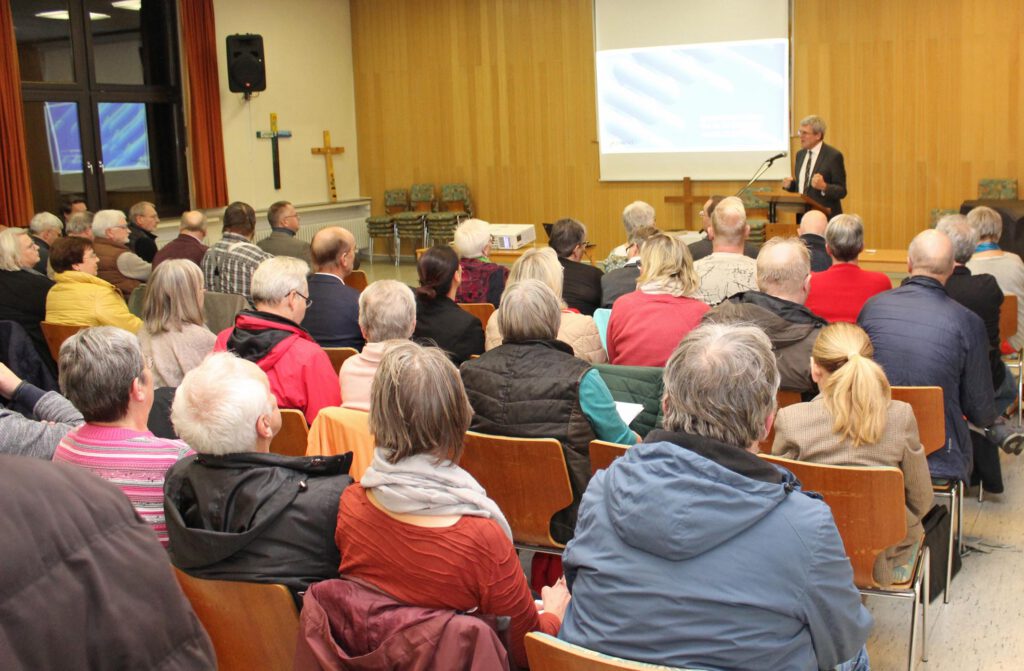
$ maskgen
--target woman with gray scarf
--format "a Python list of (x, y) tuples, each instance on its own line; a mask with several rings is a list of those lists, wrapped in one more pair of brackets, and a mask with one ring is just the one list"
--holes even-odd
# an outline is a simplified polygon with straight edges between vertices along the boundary
[(370, 428), (377, 442), (374, 460), (359, 484), (348, 487), (342, 495), (335, 538), (342, 556), (340, 574), (369, 583), (398, 600), (411, 605), (479, 612), (511, 618), (510, 637), (512, 656), (519, 665), (527, 666), (523, 638), (530, 630), (556, 635), (570, 597), (563, 582), (543, 591), (543, 609), (538, 611), (511, 540), (511, 531), (501, 511), (469, 473), (457, 466), (472, 413), (459, 373), (440, 349), (404, 343), (391, 347), (383, 357), (371, 387)]

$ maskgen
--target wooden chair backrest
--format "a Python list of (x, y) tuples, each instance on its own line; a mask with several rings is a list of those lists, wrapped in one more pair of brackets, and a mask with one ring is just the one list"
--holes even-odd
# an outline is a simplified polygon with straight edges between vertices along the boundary
[(1018, 331), (1018, 297), (1013, 294), (1005, 294), (1000, 308), (999, 323), (999, 338), (1003, 342)]
[(306, 456), (327, 456), (352, 452), (353, 458), (348, 474), (356, 481), (360, 481), (363, 474), (372, 461), (375, 442), (369, 428), (367, 412), (348, 408), (334, 407), (325, 407), (319, 412), (309, 431)]
[(486, 329), (489, 320), (495, 311), (494, 305), (487, 303), (458, 303), (459, 307), (473, 315), (479, 319), (483, 328)]
[(215, 650), (218, 671), (247, 671), (251, 669), (260, 669), (286, 671), (293, 668), (299, 627), (299, 617), (291, 594), (284, 585), (201, 579), (190, 576), (178, 569), (174, 569), (178, 582), (211, 640)]
[(552, 516), (572, 503), (573, 497), (562, 447), (557, 439), (516, 438), (487, 435), (470, 431), (465, 434), (464, 450), (460, 463), (485, 489), (488, 496), (496, 502), (511, 526), (515, 543), (555, 548), (563, 548), (550, 535), (550, 524)]
[(336, 374), (338, 374), (345, 360), (359, 353), (355, 348), (347, 347), (323, 347), (330, 360)]
[(346, 285), (355, 289), (361, 293), (368, 285), (368, 279), (366, 273), (361, 270), (354, 270), (344, 280)]
[(525, 645), (531, 671), (655, 671), (659, 670), (674, 671), (685, 671), (685, 670), (627, 660), (598, 653), (544, 634), (533, 632), (525, 636)]
[(893, 386), (891, 390), (893, 400), (903, 401), (911, 405), (918, 427), (920, 441), (924, 448), (926, 455), (934, 452), (944, 447), (946, 443), (944, 405), (944, 401), (942, 388), (937, 386)]
[(594, 474), (599, 470), (608, 468), (614, 460), (624, 455), (629, 446), (609, 442), (596, 439), (590, 442), (589, 447), (589, 456), (591, 464), (591, 473)]
[(273, 439), (269, 449), (273, 453), (288, 456), (304, 456), (307, 451), (307, 442), (309, 430), (303, 412), (295, 409), (281, 409), (282, 426), (280, 431)]
[(89, 327), (84, 325), (78, 325), (60, 324), (44, 321), (39, 324), (50, 352), (55, 362), (59, 362), (59, 351), (63, 342), (81, 330)]
[[(779, 409), (802, 402), (801, 396), (799, 392), (779, 389), (777, 393), (777, 405)], [(769, 432), (768, 436), (764, 440), (759, 442), (759, 451), (763, 454), (770, 454), (774, 438), (774, 424)]]
[(878, 554), (901, 541), (907, 535), (903, 473), (898, 468), (835, 466), (810, 463), (763, 455), (762, 458), (782, 466), (794, 473), (801, 483), (804, 490), (820, 493), (830, 508), (854, 571), (854, 582), (859, 587), (878, 587), (873, 577), (873, 567)]

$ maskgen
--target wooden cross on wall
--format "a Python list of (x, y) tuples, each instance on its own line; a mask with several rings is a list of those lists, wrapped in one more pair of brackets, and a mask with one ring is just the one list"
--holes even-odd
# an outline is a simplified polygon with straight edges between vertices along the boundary
[(262, 139), (270, 139), (272, 148), (272, 162), (274, 186), (274, 190), (281, 190), (281, 185), (280, 161), (279, 150), (279, 138), (288, 138), (292, 136), (291, 131), (283, 130), (279, 130), (278, 125), (277, 113), (270, 113), (270, 131), (256, 131), (257, 138)]
[(696, 230), (693, 226), (693, 204), (698, 203), (703, 204), (709, 196), (692, 193), (692, 181), (690, 177), (684, 177), (683, 182), (683, 196), (666, 196), (663, 202), (672, 204), (679, 203), (684, 204), (685, 230)]
[(323, 155), (325, 160), (330, 202), (338, 202), (335, 177), (333, 165), (333, 155), (345, 153), (344, 147), (335, 147), (331, 146), (330, 133), (328, 130), (323, 130), (323, 146), (310, 148), (313, 155)]

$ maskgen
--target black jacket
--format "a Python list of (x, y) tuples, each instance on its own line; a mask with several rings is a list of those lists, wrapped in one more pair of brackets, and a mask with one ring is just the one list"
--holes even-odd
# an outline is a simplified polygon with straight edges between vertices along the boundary
[(982, 318), (985, 325), (989, 343), (988, 355), (995, 389), (999, 388), (1004, 382), (1006, 371), (1001, 359), (999, 332), (999, 318), (1003, 295), (994, 277), (987, 274), (972, 275), (971, 271), (965, 266), (956, 266), (952, 275), (945, 285), (946, 292), (950, 297)]
[(157, 247), (156, 242), (157, 236), (139, 227), (133, 223), (129, 223), (129, 228), (130, 232), (128, 242), (128, 247), (138, 256), (148, 263), (152, 263), (157, 252)]
[(24, 328), (43, 363), (56, 378), (57, 367), (51, 356), (39, 323), (46, 319), (46, 300), (49, 290), (56, 284), (43, 274), (28, 270), (0, 271), (0, 320), (8, 320), (16, 322)]
[(318, 457), (293, 457), (264, 453), (239, 453), (220, 456), (201, 455), (181, 460), (166, 473), (164, 505), (170, 543), (168, 551), (174, 565), (192, 575), (202, 578), (284, 584), (296, 594), (315, 581), (336, 577), (341, 560), (334, 538), (341, 492), (352, 482), (348, 474), (352, 454)]
[(416, 301), (416, 322), (413, 339), (425, 345), (436, 345), (446, 352), (455, 365), (459, 365), (475, 354), (479, 355), (484, 352), (484, 337), (483, 328), (479, 319), (461, 308), (453, 301), (446, 296), (439, 296), (433, 300), (426, 300), (417, 294)]
[(616, 299), (636, 290), (636, 283), (641, 271), (638, 263), (628, 264), (604, 274), (601, 278), (602, 294), (601, 307), (611, 309)]
[(339, 277), (322, 274), (314, 274), (308, 277), (308, 295), (313, 302), (307, 310), (301, 325), (321, 347), (351, 347), (361, 350), (365, 343), (358, 324), (359, 309), (358, 305), (359, 293), (356, 289), (345, 285)]
[[(821, 174), (827, 185), (824, 195), (820, 190), (812, 188), (808, 179), (804, 193), (813, 200), (826, 207), (831, 209), (830, 218), (842, 213), (841, 199), (847, 195), (845, 166), (842, 153), (830, 145), (822, 143), (819, 154), (811, 171), (812, 176), (817, 173)], [(795, 192), (799, 189), (800, 172), (803, 168), (804, 158), (807, 150), (802, 149), (796, 153), (794, 160), (794, 179), (788, 191)]]
[(601, 270), (591, 265), (573, 261), (563, 258), (558, 259), (563, 268), (563, 288), (562, 297), (568, 306), (586, 315), (593, 315), (594, 311), (601, 306), (602, 295), (601, 279), (603, 274)]
[(799, 237), (808, 249), (810, 254), (811, 272), (820, 272), (826, 270), (831, 267), (832, 263), (831, 258), (826, 250), (826, 242), (824, 237), (814, 234), (804, 234)]

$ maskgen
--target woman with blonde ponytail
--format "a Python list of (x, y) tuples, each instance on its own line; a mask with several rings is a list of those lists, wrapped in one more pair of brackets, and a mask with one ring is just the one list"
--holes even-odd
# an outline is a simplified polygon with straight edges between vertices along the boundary
[(892, 400), (890, 386), (881, 367), (872, 360), (873, 349), (867, 334), (856, 324), (838, 322), (823, 328), (812, 350), (811, 373), (821, 392), (814, 400), (778, 410), (775, 425), (776, 432), (772, 450), (773, 455), (804, 461), (835, 465), (901, 468), (904, 474), (908, 534), (903, 541), (880, 555), (874, 569), (874, 578), (882, 585), (902, 582), (909, 578), (910, 569), (907, 565), (923, 532), (920, 520), (932, 505), (932, 486), (926, 458), (920, 442), (916, 421), (909, 404)]

